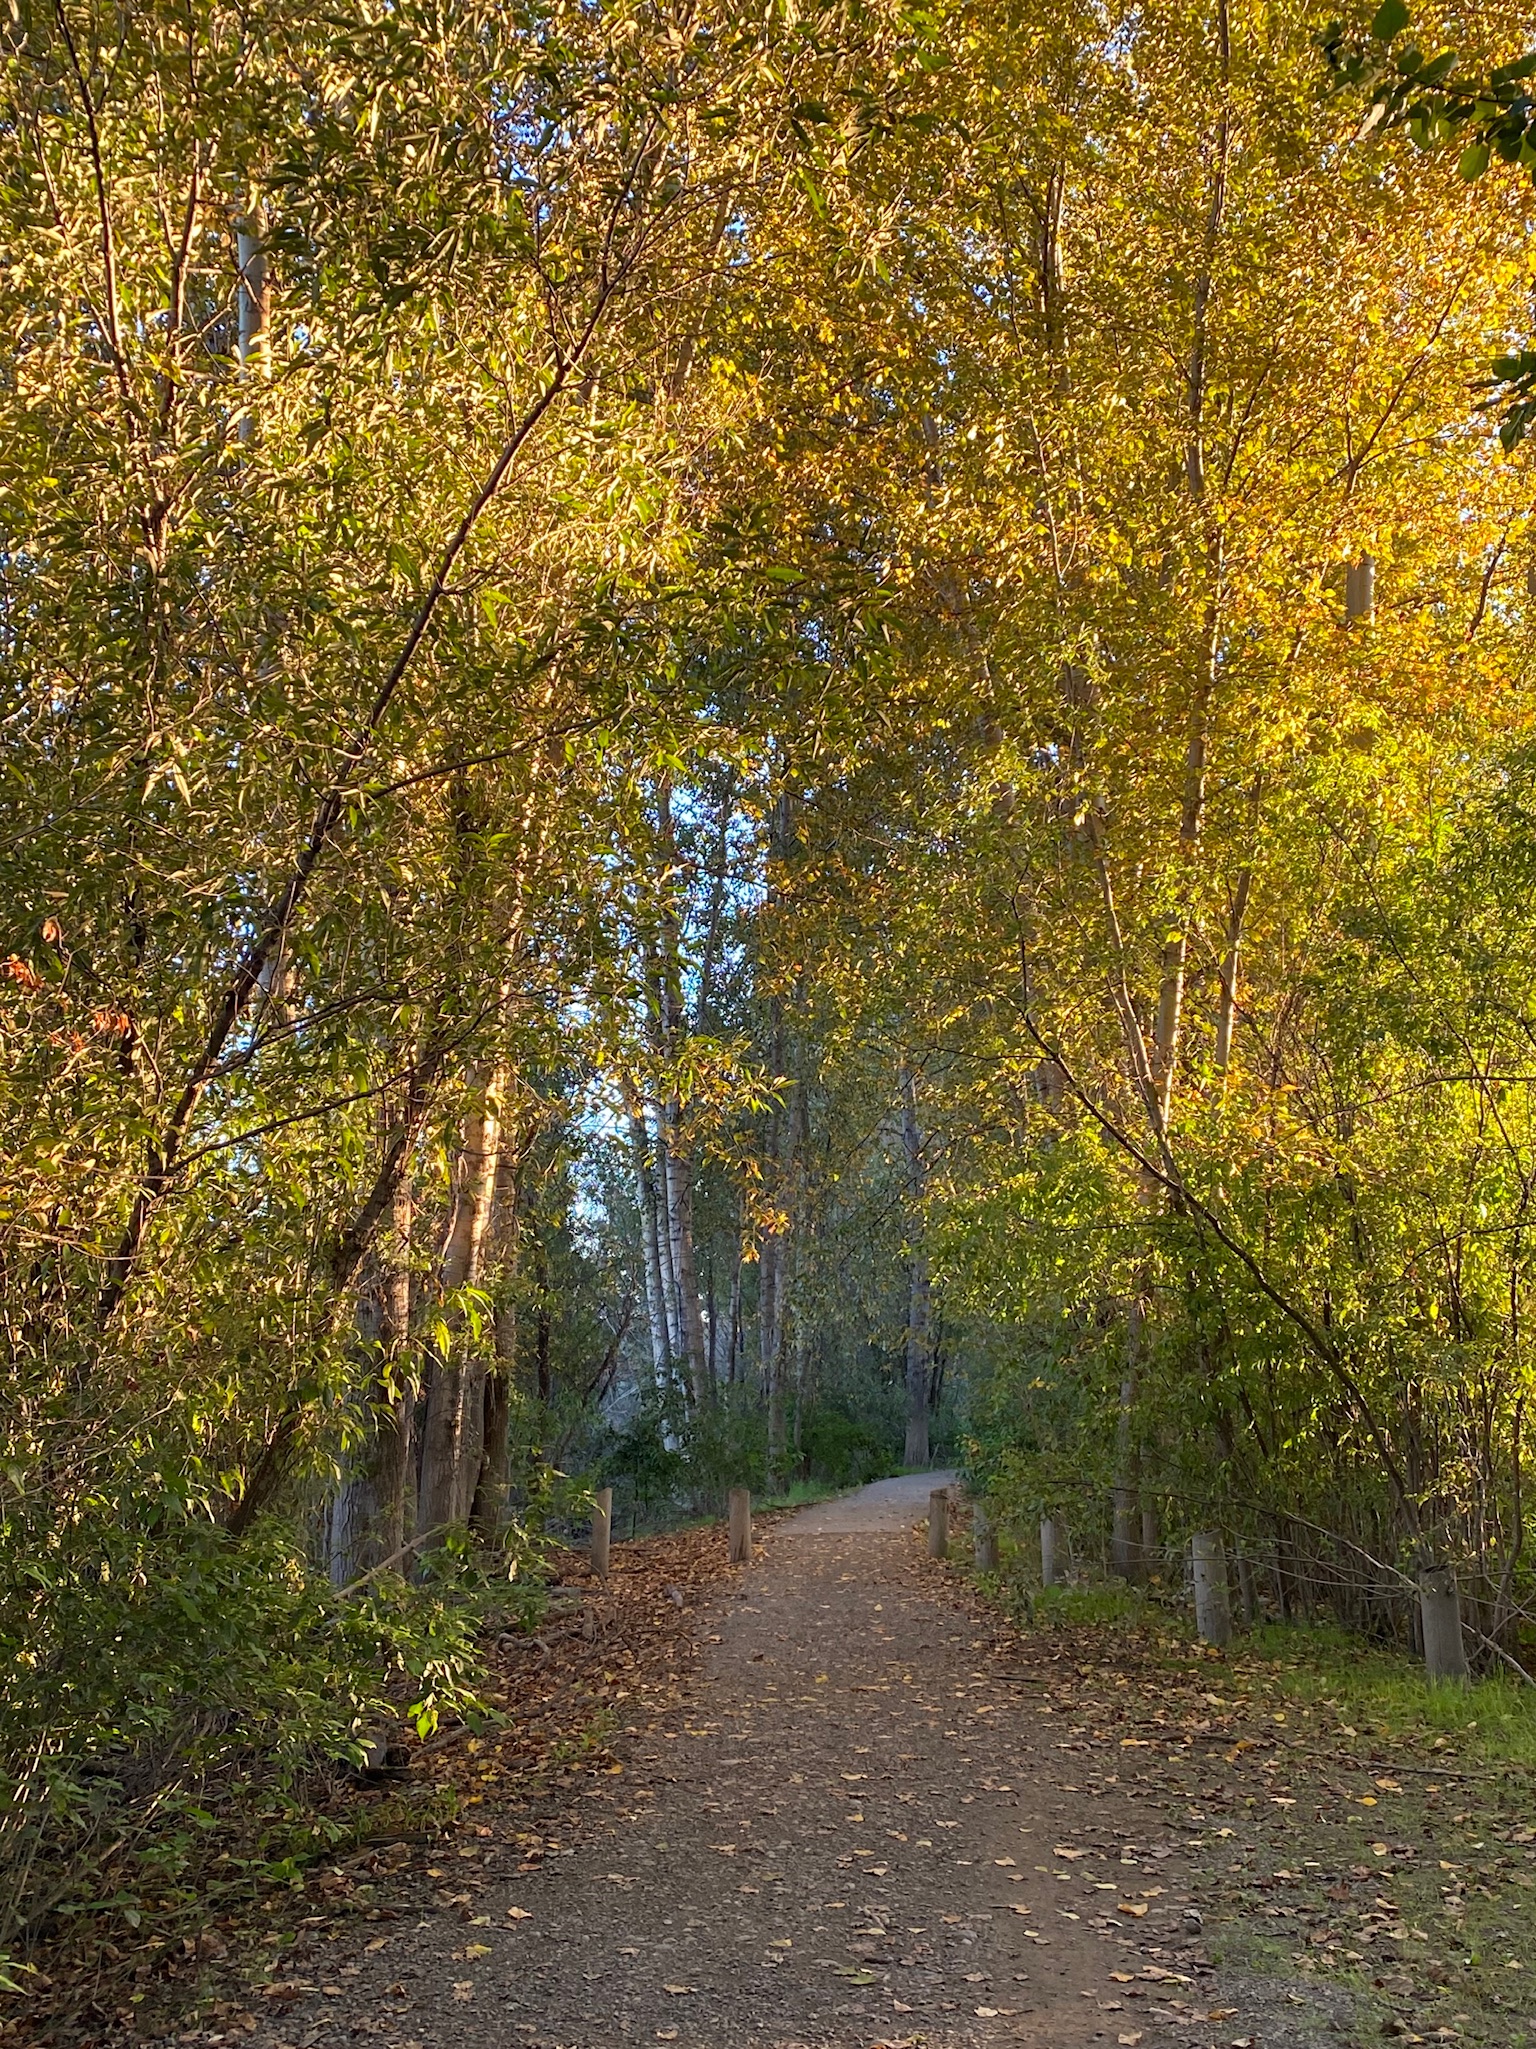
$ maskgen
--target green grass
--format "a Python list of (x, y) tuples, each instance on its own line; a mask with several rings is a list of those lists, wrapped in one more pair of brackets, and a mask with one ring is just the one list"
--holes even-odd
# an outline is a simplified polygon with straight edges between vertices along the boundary
[(1039, 1588), (1030, 1595), (1031, 1614), (1036, 1625), (1138, 1627), (1145, 1624), (1154, 1610), (1148, 1596), (1136, 1588), (1104, 1583)]
[(1267, 1624), (1241, 1636), (1233, 1645), (1232, 1664), (1238, 1672), (1265, 1670), (1292, 1700), (1333, 1711), (1341, 1722), (1367, 1735), (1396, 1739), (1482, 1765), (1536, 1769), (1536, 1688), (1504, 1675), (1480, 1679), (1467, 1686), (1429, 1681), (1417, 1663), (1403, 1654), (1367, 1645), (1335, 1626)]

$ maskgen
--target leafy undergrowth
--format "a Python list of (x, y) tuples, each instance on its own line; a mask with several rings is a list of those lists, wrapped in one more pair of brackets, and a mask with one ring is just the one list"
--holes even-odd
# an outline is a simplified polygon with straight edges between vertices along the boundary
[(256, 2029), (255, 2013), (303, 1995), (331, 1945), (358, 1919), (387, 1922), (431, 1897), (473, 1923), (475, 1895), (494, 1871), (533, 1866), (567, 1848), (585, 1813), (623, 1811), (650, 1798), (612, 1751), (613, 1739), (638, 1732), (677, 1704), (695, 1656), (691, 1610), (699, 1596), (731, 1573), (723, 1531), (715, 1524), (614, 1547), (609, 1581), (595, 1583), (579, 1553), (556, 1553), (548, 1608), (531, 1633), (503, 1633), (486, 1643), (485, 1716), (443, 1727), (426, 1742), (402, 1728), (384, 1772), (329, 1780), (308, 1805), (271, 1816), (257, 1852), (203, 1856), (179, 1835), (167, 1847), (163, 1890), (128, 1901), (106, 1897), (43, 1926), (28, 1959), (35, 1972), (0, 2007), (0, 2037), (9, 2042), (93, 2044), (169, 2038), (203, 2021), (231, 2040)]
[(1493, 1678), (1463, 1689), (1429, 1685), (1406, 1659), (1363, 1646), (1333, 1628), (1266, 1625), (1240, 1637), (1226, 1654), (1199, 1645), (1173, 1605), (1093, 1586), (1025, 1598), (994, 1581), (988, 1589), (1016, 1622), (1021, 1663), (1047, 1682), (1042, 1711), (1062, 1718), (1061, 1748), (1081, 1753), (1084, 1792), (1112, 1786), (1162, 1806), (1186, 1842), (1215, 1958), (1231, 1971), (1298, 1985), (1305, 1980), (1348, 1994), (1333, 2040), (1461, 2043), (1511, 2049), (1536, 2041), (1536, 1688)]

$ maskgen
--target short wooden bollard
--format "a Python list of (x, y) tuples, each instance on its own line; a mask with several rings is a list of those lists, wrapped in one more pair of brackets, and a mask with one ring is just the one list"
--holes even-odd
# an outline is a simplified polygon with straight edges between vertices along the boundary
[(973, 1508), (972, 1527), (975, 1569), (980, 1572), (994, 1572), (998, 1569), (999, 1559), (998, 1534), (982, 1503), (976, 1503)]
[(1191, 1539), (1191, 1555), (1197, 1631), (1201, 1641), (1224, 1648), (1231, 1642), (1232, 1628), (1225, 1553), (1221, 1536), (1215, 1532), (1196, 1532)]
[(942, 1559), (948, 1556), (948, 1492), (944, 1489), (930, 1491), (929, 1500), (928, 1539), (928, 1555), (933, 1559)]
[(1462, 1630), (1458, 1587), (1454, 1572), (1448, 1567), (1431, 1567), (1421, 1574), (1419, 1584), (1420, 1607), (1426, 1674), (1431, 1679), (1465, 1683), (1471, 1678)]
[(1041, 1579), (1044, 1587), (1052, 1587), (1061, 1583), (1062, 1575), (1061, 1561), (1062, 1539), (1061, 1527), (1055, 1518), (1043, 1517), (1040, 1523)]
[(732, 1564), (749, 1564), (752, 1556), (752, 1529), (750, 1505), (750, 1491), (745, 1488), (732, 1488), (728, 1496), (729, 1540), (729, 1559)]
[(602, 1488), (595, 1493), (592, 1512), (589, 1551), (590, 1568), (594, 1575), (603, 1578), (608, 1577), (612, 1510), (612, 1488)]

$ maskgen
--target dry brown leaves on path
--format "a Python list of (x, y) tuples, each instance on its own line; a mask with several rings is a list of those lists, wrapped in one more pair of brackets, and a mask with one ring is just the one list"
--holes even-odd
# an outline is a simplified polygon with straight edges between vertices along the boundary
[(424, 1744), (403, 1730), (392, 1744), (390, 1769), (370, 1778), (335, 1774), (314, 1792), (314, 1859), (292, 1880), (253, 1874), (249, 1892), (217, 1913), (129, 1932), (113, 1926), (110, 1915), (78, 1916), (44, 1931), (28, 1996), (0, 2016), (0, 2040), (95, 2049), (95, 2044), (167, 2039), (203, 2029), (237, 2040), (313, 1976), (298, 1960), (315, 1957), (357, 1922), (389, 1923), (426, 1897), (471, 1921), (477, 1892), (493, 1871), (532, 1870), (569, 1850), (591, 1801), (606, 1815), (642, 1807), (651, 1792), (634, 1774), (625, 1777), (608, 1739), (639, 1732), (680, 1701), (696, 1663), (695, 1608), (704, 1594), (732, 1577), (722, 1525), (614, 1544), (610, 1579), (595, 1581), (580, 1552), (556, 1553), (548, 1609), (530, 1634), (503, 1633), (487, 1646), (486, 1723), (444, 1729)]

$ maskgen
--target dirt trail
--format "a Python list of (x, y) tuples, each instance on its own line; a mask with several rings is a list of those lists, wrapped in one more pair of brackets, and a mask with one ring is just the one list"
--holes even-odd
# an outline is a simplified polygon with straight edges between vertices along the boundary
[[(681, 2048), (894, 2043), (1213, 2049), (1249, 2039), (1240, 2010), (1221, 2006), (1181, 1876), (1181, 1848), (1143, 1799), (1075, 1777), (1074, 1744), (1038, 1678), (1006, 1655), (963, 1592), (927, 1562), (913, 1528), (941, 1474), (881, 1483), (778, 1526), (759, 1564), (702, 1611), (704, 1670), (682, 1716), (636, 1741), (627, 1774), (608, 1780), (619, 1815), (519, 1873), (494, 1849), (471, 1907), (447, 1892), (414, 1928), (398, 1921), (347, 1964), (334, 1951), (322, 1967), (333, 1982), (261, 2031), (264, 2043), (312, 2044), (348, 2034), (427, 2049), (674, 2042)], [(1264, 2049), (1292, 2037), (1264, 2029)]]

